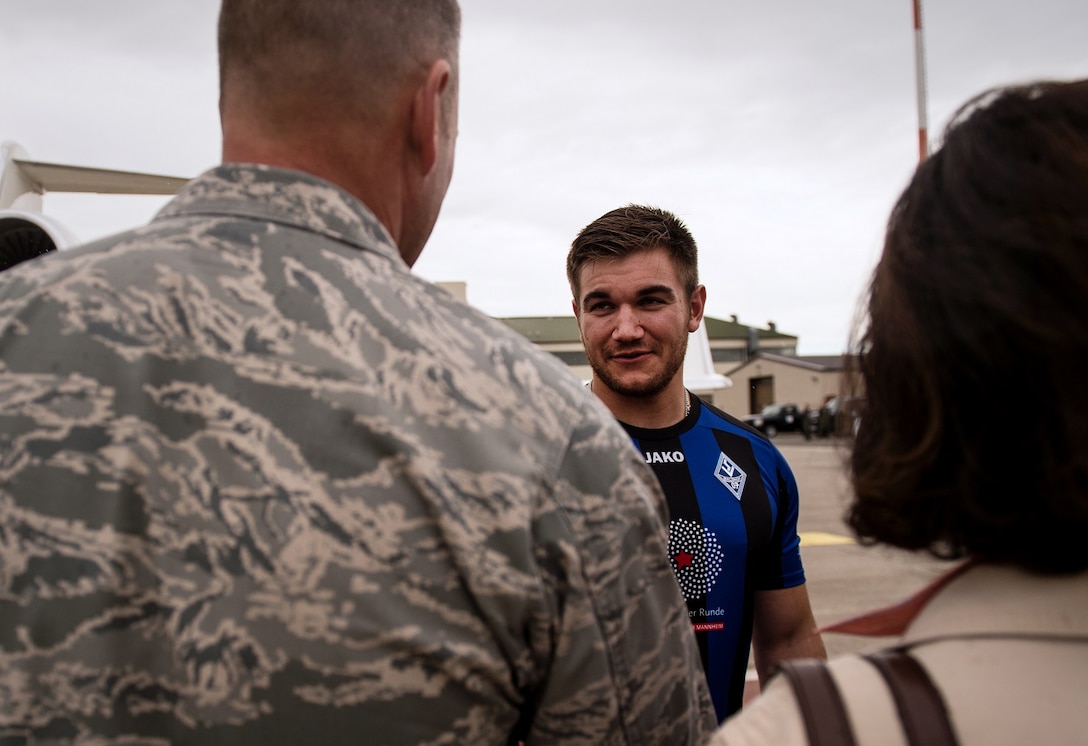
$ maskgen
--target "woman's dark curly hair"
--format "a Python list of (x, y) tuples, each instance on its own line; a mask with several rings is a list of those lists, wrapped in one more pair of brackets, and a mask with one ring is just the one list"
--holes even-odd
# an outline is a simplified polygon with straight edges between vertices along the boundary
[(970, 556), (1052, 574), (1088, 569), (1088, 80), (1072, 82), (1044, 82), (990, 91), (963, 105), (944, 134), (942, 147), (921, 164), (890, 215), (883, 254), (870, 284), (867, 322), (854, 346), (856, 367), (847, 387), (864, 398), (850, 465), (856, 494), (847, 519), (860, 538), (950, 558)]

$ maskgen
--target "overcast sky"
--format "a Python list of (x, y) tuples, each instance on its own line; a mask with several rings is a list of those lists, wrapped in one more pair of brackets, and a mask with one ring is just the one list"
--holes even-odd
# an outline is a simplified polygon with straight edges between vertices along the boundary
[[(768, 4), (730, 0), (548, 0), (463, 0), (462, 93), (459, 143), (454, 179), (433, 237), (414, 271), (431, 280), (467, 281), (469, 302), (495, 316), (567, 315), (571, 310), (563, 263), (571, 239), (585, 224), (614, 207), (636, 201), (668, 208), (686, 220), (700, 247), (701, 278), (708, 288), (707, 314), (763, 327), (773, 319), (780, 331), (800, 336), (801, 354), (830, 354), (843, 351), (857, 303), (879, 252), (885, 218), (917, 161), (917, 114), (911, 0), (796, 0)], [(218, 0), (0, 0), (1, 139), (19, 142), (33, 159), (194, 177), (219, 160), (215, 26)], [(986, 87), (1041, 78), (1088, 78), (1088, 3), (1078, 0), (933, 0), (924, 5), (929, 125), (934, 139), (957, 106)], [(165, 198), (49, 194), (44, 208), (86, 241), (148, 221)]]

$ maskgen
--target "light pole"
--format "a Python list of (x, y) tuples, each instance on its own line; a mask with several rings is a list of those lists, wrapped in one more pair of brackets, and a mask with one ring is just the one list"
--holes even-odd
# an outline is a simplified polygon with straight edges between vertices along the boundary
[(921, 0), (912, 0), (914, 25), (916, 76), (918, 118), (919, 162), (923, 161), (928, 155), (927, 116), (926, 105), (926, 86), (924, 45), (922, 23)]

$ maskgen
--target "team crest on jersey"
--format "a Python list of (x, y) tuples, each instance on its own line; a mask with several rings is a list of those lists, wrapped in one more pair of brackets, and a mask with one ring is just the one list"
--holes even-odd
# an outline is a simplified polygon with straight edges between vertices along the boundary
[(746, 473), (723, 452), (721, 454), (716, 467), (714, 475), (732, 494), (739, 501), (741, 498), (746, 480)]
[(677, 579), (685, 599), (690, 600), (706, 596), (714, 586), (722, 568), (724, 552), (714, 533), (698, 522), (684, 519), (673, 519), (669, 526), (669, 556)]

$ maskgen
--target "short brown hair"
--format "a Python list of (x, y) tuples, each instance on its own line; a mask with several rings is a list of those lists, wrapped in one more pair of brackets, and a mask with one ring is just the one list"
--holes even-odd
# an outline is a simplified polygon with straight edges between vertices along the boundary
[(304, 96), (378, 117), (388, 108), (382, 95), (414, 70), (442, 57), (450, 62), (456, 79), (461, 16), (458, 0), (223, 0), (219, 16), (218, 39), (221, 95), (245, 95), (257, 102), (273, 102), (279, 99)]
[(856, 345), (865, 402), (850, 464), (855, 492), (848, 520), (860, 538), (950, 558), (973, 556), (1048, 573), (1088, 569), (1088, 367), (1088, 80), (1069, 83), (1040, 83), (986, 92), (961, 108), (946, 131), (941, 149), (921, 164), (891, 213), (882, 257), (870, 285), (867, 325)]
[(583, 265), (592, 260), (608, 258), (623, 258), (637, 252), (660, 247), (667, 250), (673, 261), (686, 294), (689, 298), (698, 286), (698, 258), (695, 240), (685, 224), (674, 214), (660, 208), (632, 204), (606, 213), (582, 229), (574, 240), (567, 257), (567, 276), (575, 301), (579, 293), (578, 275)]

